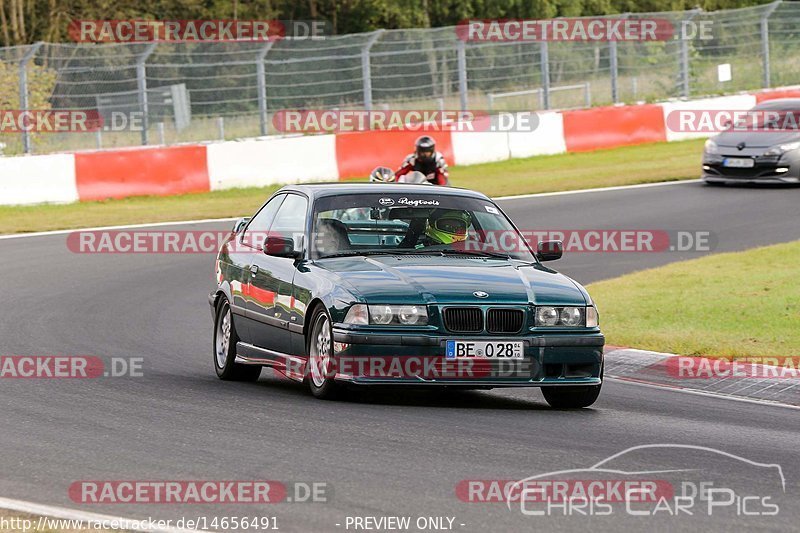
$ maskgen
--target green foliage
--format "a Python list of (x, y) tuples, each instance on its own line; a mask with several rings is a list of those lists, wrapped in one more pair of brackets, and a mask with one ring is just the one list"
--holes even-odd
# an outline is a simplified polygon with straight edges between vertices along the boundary
[[(563, 16), (601, 15), (628, 12), (648, 12), (692, 9), (699, 6), (705, 10), (713, 10), (742, 7), (768, 3), (770, 0), (147, 0), (138, 2), (109, 0), (9, 0), (0, 4), (5, 15), (0, 33), (0, 43), (7, 46), (44, 40), (54, 42), (68, 40), (67, 27), (71, 19), (248, 19), (321, 20), (330, 22), (333, 33), (340, 34), (371, 31), (376, 29), (417, 28), (450, 26), (468, 18), (545, 18)], [(21, 21), (20, 29), (11, 21)]]

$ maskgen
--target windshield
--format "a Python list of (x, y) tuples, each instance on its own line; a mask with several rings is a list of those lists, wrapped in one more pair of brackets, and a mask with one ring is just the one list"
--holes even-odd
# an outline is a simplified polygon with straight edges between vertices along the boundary
[(463, 255), (505, 259), (510, 258), (531, 262), (535, 260), (529, 246), (498, 207), (489, 201), (466, 197), (430, 194), (357, 194), (322, 198), (315, 203), (312, 244), (312, 257), (319, 258), (356, 255), (397, 254)]

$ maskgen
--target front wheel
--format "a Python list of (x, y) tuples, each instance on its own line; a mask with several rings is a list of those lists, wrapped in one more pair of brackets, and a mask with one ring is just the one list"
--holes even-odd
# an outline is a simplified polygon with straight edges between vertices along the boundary
[(222, 296), (217, 307), (214, 332), (214, 364), (217, 376), (222, 380), (243, 381), (255, 381), (260, 377), (261, 367), (254, 365), (243, 365), (235, 362), (236, 352), (236, 345), (239, 340), (234, 324), (232, 311), (226, 298)]
[(588, 386), (571, 386), (543, 387), (542, 392), (545, 399), (550, 406), (554, 408), (583, 408), (592, 405), (598, 398), (602, 385), (590, 385)]
[(334, 379), (333, 350), (331, 320), (323, 307), (318, 307), (312, 317), (310, 333), (308, 340), (308, 357), (306, 377), (310, 390), (315, 397), (322, 399), (335, 399), (340, 391)]

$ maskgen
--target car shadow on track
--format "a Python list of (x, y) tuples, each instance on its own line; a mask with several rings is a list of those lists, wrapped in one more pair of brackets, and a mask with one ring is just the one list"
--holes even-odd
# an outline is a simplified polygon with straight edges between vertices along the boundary
[(707, 183), (703, 182), (698, 186), (719, 189), (756, 189), (754, 190), (762, 189), (796, 189), (800, 188), (800, 184), (790, 183), (756, 183), (748, 182), (738, 183), (734, 182), (720, 183)]
[[(544, 401), (539, 391), (533, 388), (523, 389), (506, 389), (478, 390), (396, 387), (365, 387), (343, 388), (337, 401), (352, 405), (374, 405), (420, 407), (541, 411), (550, 412), (563, 410), (550, 408)], [(266, 393), (279, 394), (285, 398), (292, 396), (315, 402), (324, 402), (313, 398), (305, 385), (265, 371), (257, 383), (252, 384)], [(593, 413), (593, 409), (571, 410), (564, 409), (563, 411)]]

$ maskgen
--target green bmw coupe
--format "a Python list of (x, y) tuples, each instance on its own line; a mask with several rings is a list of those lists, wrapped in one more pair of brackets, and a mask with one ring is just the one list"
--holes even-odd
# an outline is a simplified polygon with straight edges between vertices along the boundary
[(333, 398), (342, 388), (392, 385), (486, 389), (501, 387), (540, 387), (549, 405), (556, 407), (587, 407), (596, 401), (603, 381), (603, 338), (593, 300), (579, 283), (541, 264), (562, 257), (560, 241), (539, 242), (534, 252), (500, 207), (484, 195), (473, 191), (419, 185), (358, 183), (286, 186), (274, 194), (253, 217), (239, 220), (219, 251), (216, 263), (216, 286), (208, 298), (214, 319), (213, 360), (218, 377), (230, 380), (256, 380), (265, 366), (306, 384), (318, 398)]

